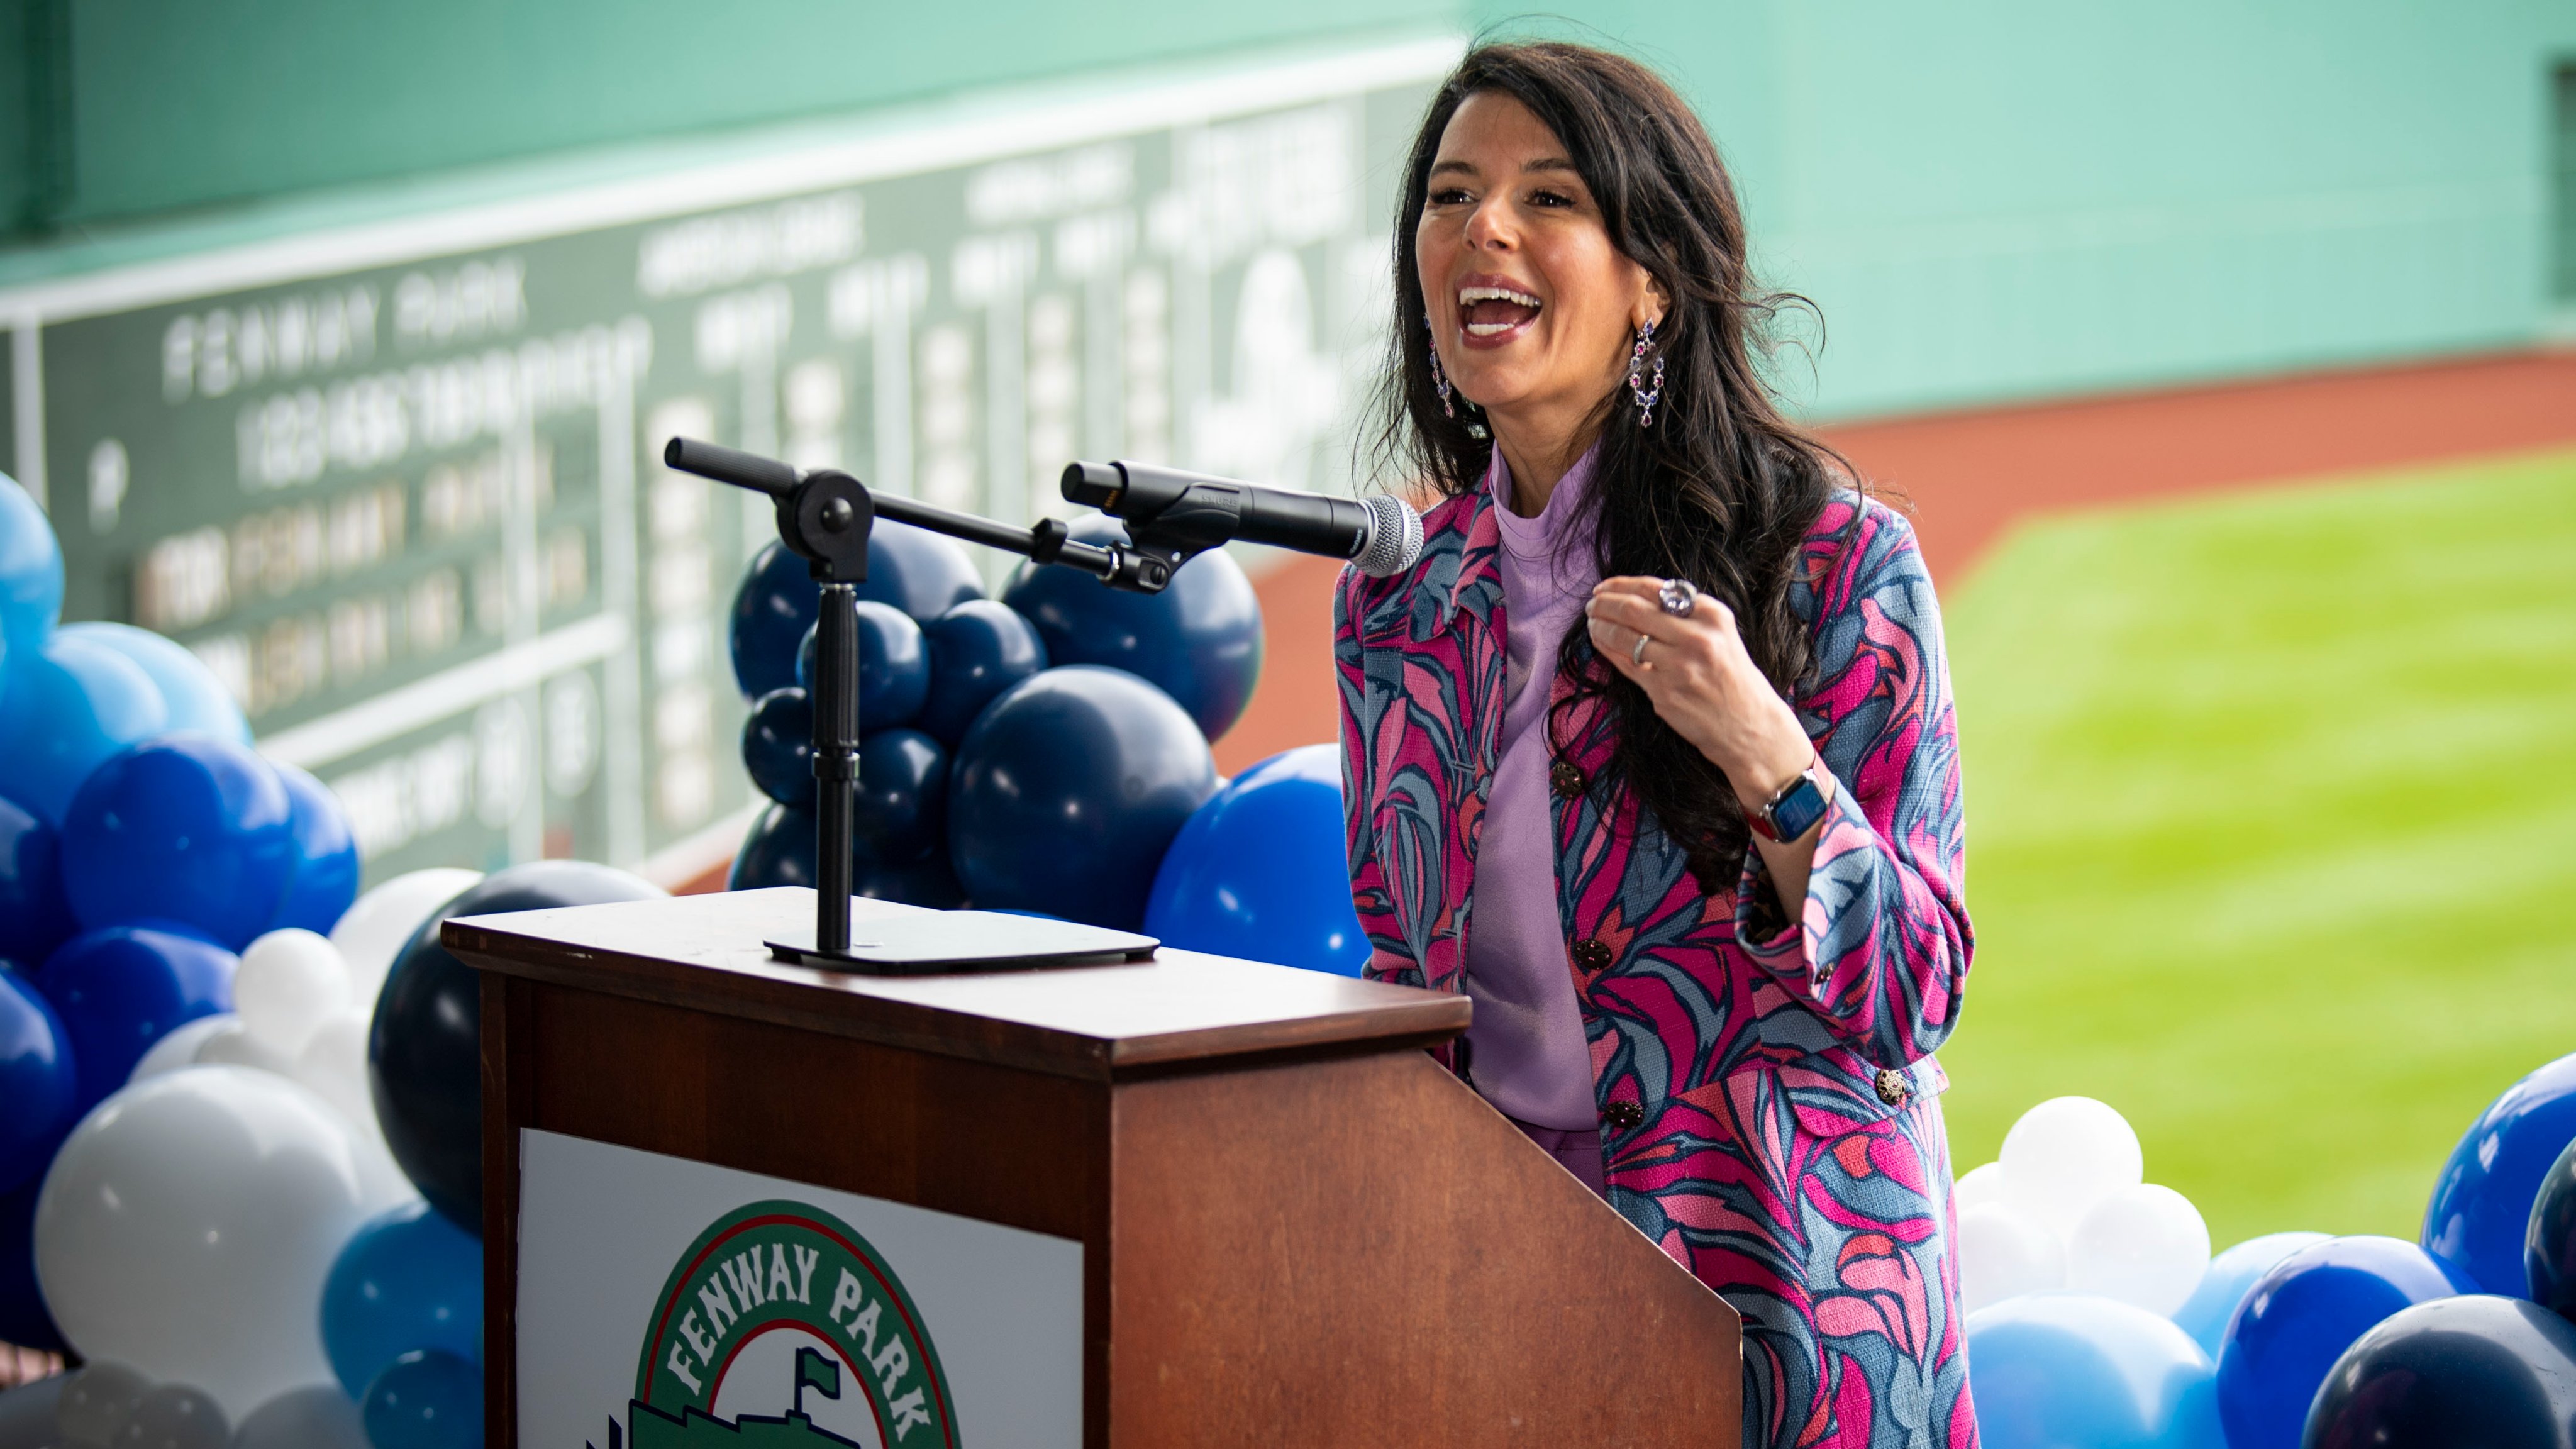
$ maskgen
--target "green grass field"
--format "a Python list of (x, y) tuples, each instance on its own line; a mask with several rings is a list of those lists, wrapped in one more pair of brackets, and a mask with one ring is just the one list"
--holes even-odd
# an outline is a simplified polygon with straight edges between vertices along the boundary
[(2576, 1049), (2576, 453), (2553, 453), (2044, 521), (2011, 536), (1946, 604), (1969, 794), (1969, 901), (1980, 938), (1962, 1026), (1942, 1056), (1955, 1085), (1946, 1104), (1959, 1169), (1991, 1159), (2019, 1112), (2053, 1094), (2091, 1094), (2124, 1112), (2143, 1138), (2148, 1178), (2185, 1192), (2204, 1212), (2217, 1245), (2284, 1228), (2415, 1235), (2437, 1166), (2482, 1105), (2525, 1071)]

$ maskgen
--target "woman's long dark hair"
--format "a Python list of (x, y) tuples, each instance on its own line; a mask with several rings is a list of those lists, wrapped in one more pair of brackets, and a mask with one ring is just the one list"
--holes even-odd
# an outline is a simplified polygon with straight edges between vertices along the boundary
[[(1789, 422), (1776, 405), (1752, 360), (1780, 306), (1802, 300), (1760, 290), (1748, 275), (1742, 215), (1727, 171), (1697, 116), (1657, 74), (1628, 58), (1571, 43), (1482, 44), (1463, 59), (1432, 101), (1412, 149), (1395, 223), (1393, 366), (1380, 391), (1382, 461), (1453, 496), (1482, 486), (1493, 445), (1472, 408), (1446, 415), (1435, 390), (1414, 239), (1431, 169), (1448, 121), (1468, 96), (1486, 91), (1516, 98), (1553, 131), (1597, 202), (1613, 246), (1648, 271), (1669, 302), (1652, 340), (1666, 371), (1652, 427), (1641, 426), (1624, 386), (1615, 388), (1590, 421), (1599, 438), (1591, 498), (1601, 573), (1687, 578), (1734, 609), (1750, 658), (1787, 695), (1810, 665), (1810, 634), (1788, 602), (1801, 542), (1837, 486), (1852, 486), (1856, 475), (1832, 452)], [(1618, 738), (1602, 788), (1626, 788), (1683, 849), (1704, 881), (1730, 885), (1747, 830), (1724, 774), (1656, 715), (1645, 693), (1597, 659), (1579, 619), (1560, 645), (1559, 669), (1575, 686), (1575, 700), (1607, 696)]]

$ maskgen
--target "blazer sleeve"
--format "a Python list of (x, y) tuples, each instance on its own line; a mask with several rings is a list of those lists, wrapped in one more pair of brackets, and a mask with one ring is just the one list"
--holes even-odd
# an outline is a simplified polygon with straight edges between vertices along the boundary
[(1346, 567), (1336, 588), (1334, 611), (1334, 656), (1338, 705), (1347, 857), (1355, 913), (1373, 952), (1364, 974), (1370, 979), (1415, 986), (1425, 984), (1422, 964), (1407, 950), (1375, 851), (1376, 832), (1371, 828), (1371, 805), (1378, 795), (1371, 736), (1364, 716), (1369, 695), (1365, 656), (1359, 637), (1360, 592), (1370, 581), (1355, 569)]
[(1760, 853), (1748, 845), (1736, 902), (1737, 939), (1755, 963), (1818, 1015), (1847, 1046), (1877, 1067), (1901, 1068), (1937, 1050), (1955, 1027), (1973, 952), (1973, 930), (1964, 901), (1964, 808), (1955, 716), (1937, 601), (1912, 530), (1899, 515), (1864, 500), (1859, 523), (1810, 548), (1811, 565), (1826, 565), (1814, 589), (1816, 626), (1815, 689), (1798, 701), (1801, 716), (1838, 785), (1821, 829), (1803, 908), (1786, 922)]

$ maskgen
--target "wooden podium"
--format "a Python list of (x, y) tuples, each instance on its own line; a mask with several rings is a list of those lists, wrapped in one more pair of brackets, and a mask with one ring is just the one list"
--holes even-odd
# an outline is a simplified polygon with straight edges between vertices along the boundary
[[(1421, 1050), (1468, 1025), (1465, 998), (1168, 949), (1146, 964), (903, 979), (845, 975), (772, 961), (761, 941), (813, 916), (810, 891), (775, 889), (448, 921), (445, 944), (482, 973), (487, 1435), (494, 1446), (583, 1449), (554, 1429), (522, 1439), (522, 1403), (570, 1383), (585, 1352), (635, 1385), (632, 1423), (583, 1429), (589, 1445), (855, 1443), (797, 1427), (866, 1389), (883, 1443), (1150, 1445), (1737, 1444), (1741, 1383), (1738, 1316)], [(841, 1357), (798, 1351), (789, 1410), (732, 1429), (644, 1408), (656, 1382), (726, 1400), (706, 1386), (782, 1324), (772, 1347), (829, 1340)], [(628, 1218), (684, 1211), (702, 1176), (766, 1200), (810, 1186), (859, 1216), (736, 1213), (676, 1257), (609, 1247)], [(909, 1265), (852, 1241), (866, 1271), (833, 1268), (842, 1238), (954, 1244)], [(876, 1298), (939, 1344), (899, 1351), (876, 1317)], [(795, 1323), (727, 1328), (762, 1293)], [(586, 1275), (627, 1275), (590, 1318)], [(774, 1246), (765, 1260), (758, 1235), (809, 1231), (818, 1247)], [(912, 1382), (935, 1355), (949, 1375), (923, 1400)], [(917, 1434), (940, 1394), (954, 1395), (944, 1429)], [(857, 924), (912, 908), (856, 901)], [(746, 1259), (750, 1281), (729, 1298), (722, 1273)], [(958, 1296), (979, 1270), (1007, 1286)], [(1049, 1272), (1062, 1280), (1059, 1307), (1040, 1304)], [(918, 1280), (901, 1304), (887, 1274)]]

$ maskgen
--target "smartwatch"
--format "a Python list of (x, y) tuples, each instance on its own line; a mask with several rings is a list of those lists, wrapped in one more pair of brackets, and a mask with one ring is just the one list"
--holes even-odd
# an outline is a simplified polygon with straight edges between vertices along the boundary
[(1759, 810), (1748, 810), (1745, 815), (1750, 828), (1765, 839), (1776, 843), (1799, 840), (1827, 811), (1831, 786), (1830, 777), (1820, 757), (1811, 754), (1810, 764)]

